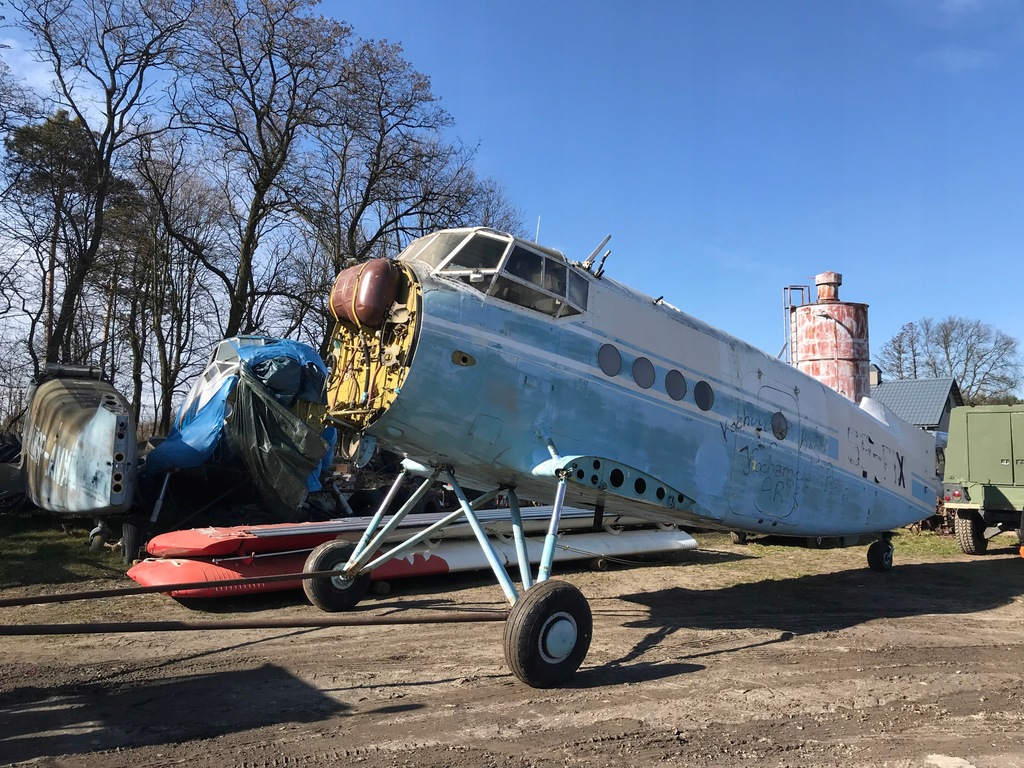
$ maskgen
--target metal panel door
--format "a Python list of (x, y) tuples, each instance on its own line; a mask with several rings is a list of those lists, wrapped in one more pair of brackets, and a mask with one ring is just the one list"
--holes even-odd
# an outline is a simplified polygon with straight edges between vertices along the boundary
[(1024, 412), (1014, 412), (1010, 414), (1011, 418), (1011, 444), (1012, 452), (1011, 459), (1013, 467), (1013, 481), (1016, 486), (1024, 486)]
[(976, 412), (967, 414), (969, 477), (972, 482), (992, 484), (1009, 485), (1013, 483), (1012, 449), (1010, 423), (1005, 413), (992, 413)]

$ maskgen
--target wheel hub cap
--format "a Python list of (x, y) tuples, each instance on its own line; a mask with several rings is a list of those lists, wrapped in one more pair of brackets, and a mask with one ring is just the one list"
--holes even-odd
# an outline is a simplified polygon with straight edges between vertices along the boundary
[(331, 577), (331, 582), (334, 587), (339, 590), (346, 590), (352, 586), (354, 580), (341, 576)]
[(562, 612), (549, 617), (543, 626), (540, 638), (540, 649), (542, 657), (549, 663), (557, 663), (569, 656), (576, 644), (578, 637), (578, 629), (575, 621), (569, 614)]

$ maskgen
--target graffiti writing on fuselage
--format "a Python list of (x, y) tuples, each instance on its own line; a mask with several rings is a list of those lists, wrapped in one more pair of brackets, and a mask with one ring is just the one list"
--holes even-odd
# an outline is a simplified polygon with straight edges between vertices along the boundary
[(752, 428), (759, 437), (766, 429), (770, 434), (771, 428), (771, 416), (764, 411), (749, 411), (744, 407), (738, 411), (736, 419), (731, 422), (727, 421), (721, 421), (721, 427), (724, 439), (728, 440), (730, 433), (740, 432), (747, 428)]
[(801, 454), (810, 453), (821, 455), (827, 454), (828, 450), (828, 437), (815, 429), (802, 429), (800, 437), (800, 450)]
[(800, 485), (805, 481), (799, 469), (790, 463), (792, 455), (781, 455), (774, 444), (761, 444), (753, 446), (745, 445), (738, 450), (746, 456), (743, 473), (751, 483), (755, 505), (761, 512), (782, 516), (787, 515), (797, 508)]
[(836, 474), (835, 469), (830, 463), (825, 466), (825, 473), (823, 487), (825, 498), (845, 502), (849, 501), (848, 485), (841, 480)]
[(848, 431), (850, 450), (849, 460), (851, 465), (860, 469), (863, 478), (879, 484), (887, 481), (900, 488), (907, 488), (904, 470), (904, 455), (886, 445), (878, 443), (869, 435), (850, 427)]

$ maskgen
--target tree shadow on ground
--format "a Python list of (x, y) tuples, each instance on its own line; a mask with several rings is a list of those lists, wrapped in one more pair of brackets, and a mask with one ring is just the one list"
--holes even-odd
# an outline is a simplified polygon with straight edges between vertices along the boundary
[[(1017, 558), (981, 558), (970, 561), (898, 565), (886, 574), (860, 569), (824, 574), (765, 580), (708, 589), (673, 587), (657, 591), (621, 595), (617, 599), (643, 607), (648, 615), (642, 619), (623, 622), (622, 626), (649, 630), (643, 638), (607, 665), (581, 670), (572, 686), (585, 687), (660, 679), (705, 668), (691, 662), (703, 657), (752, 649), (790, 641), (797, 635), (836, 631), (877, 619), (937, 614), (965, 614), (1004, 606), (1024, 595), (1023, 563)], [(688, 655), (666, 662), (642, 662), (642, 656), (677, 632), (688, 629), (756, 629), (778, 632), (776, 636), (729, 648)], [(623, 612), (609, 604), (608, 610), (595, 609), (596, 616), (620, 617)]]
[(110, 680), (56, 687), (22, 686), (0, 696), (0, 732), (4, 733), (2, 763), (19, 762), (48, 756), (183, 742), (199, 738), (206, 739), (266, 726), (312, 722), (344, 712), (348, 707), (332, 699), (280, 667), (268, 664), (258, 668), (185, 676), (134, 684), (119, 683)]
[(716, 589), (688, 589), (683, 587), (619, 596), (623, 600), (645, 606), (651, 617), (632, 626), (709, 628), (763, 628), (784, 631), (821, 632), (842, 629), (877, 618), (896, 618), (928, 614), (961, 614), (996, 608), (1024, 595), (1024, 565), (1019, 558), (980, 558), (969, 561), (897, 565), (884, 574), (862, 569), (736, 584)]

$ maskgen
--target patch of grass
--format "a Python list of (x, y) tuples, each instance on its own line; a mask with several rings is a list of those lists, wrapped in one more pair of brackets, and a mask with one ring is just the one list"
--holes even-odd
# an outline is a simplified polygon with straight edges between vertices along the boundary
[(915, 532), (905, 529), (894, 532), (893, 541), (899, 556), (950, 557), (961, 557), (962, 553), (959, 548), (955, 537), (951, 535), (944, 535), (931, 531)]
[(101, 578), (121, 578), (124, 574), (125, 568), (119, 553), (106, 548), (93, 552), (88, 545), (88, 534), (92, 527), (87, 521), (62, 519), (43, 514), (18, 513), (0, 515), (0, 587), (65, 583)]

